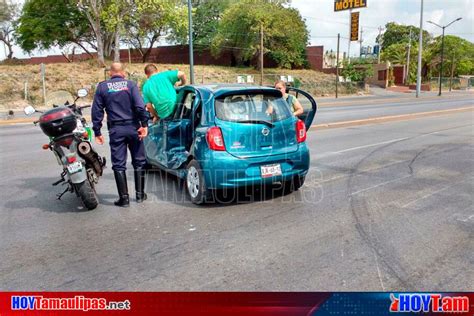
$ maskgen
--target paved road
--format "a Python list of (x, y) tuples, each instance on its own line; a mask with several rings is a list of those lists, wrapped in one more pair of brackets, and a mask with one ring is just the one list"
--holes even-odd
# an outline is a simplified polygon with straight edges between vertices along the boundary
[[(8, 126), (0, 127), (0, 274), (0, 290), (321, 290), (336, 291), (365, 290), (445, 290), (473, 290), (474, 234), (474, 166), (473, 111), (413, 120), (309, 132), (307, 141), (312, 151), (311, 169), (305, 186), (297, 193), (271, 198), (272, 192), (238, 192), (239, 203), (226, 198), (227, 203), (197, 207), (189, 202), (176, 178), (157, 172), (149, 175), (148, 190), (150, 199), (142, 205), (133, 204), (129, 210), (111, 206), (116, 194), (112, 175), (109, 168), (98, 187), (101, 203), (99, 208), (90, 212), (82, 210), (74, 195), (67, 195), (60, 202), (54, 199), (59, 189), (50, 185), (57, 177), (58, 168), (51, 153), (40, 149), (46, 138), (33, 126)], [(349, 110), (334, 119), (355, 118), (359, 109), (354, 107), (352, 117)], [(423, 110), (438, 109), (438, 103), (423, 105)], [(107, 147), (99, 147), (103, 154), (108, 154)]]
[(380, 103), (381, 99), (370, 99), (354, 101), (352, 105), (334, 106), (324, 106), (324, 101), (318, 111), (318, 115), (312, 124), (320, 124), (352, 120), (357, 120), (383, 116), (388, 116), (404, 114), (426, 112), (440, 110), (446, 110), (471, 106), (474, 104), (474, 94), (467, 94), (469, 95), (450, 96), (439, 98), (424, 98), (416, 101), (412, 98), (383, 98), (384, 102)]

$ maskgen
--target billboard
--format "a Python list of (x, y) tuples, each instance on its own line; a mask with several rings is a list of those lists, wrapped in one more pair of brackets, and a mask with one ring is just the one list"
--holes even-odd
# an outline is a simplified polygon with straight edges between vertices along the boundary
[(334, 11), (341, 11), (345, 10), (352, 9), (367, 7), (367, 0), (335, 0), (334, 3)]
[(359, 12), (352, 12), (351, 15), (351, 31), (350, 40), (353, 41), (357, 41), (359, 38)]

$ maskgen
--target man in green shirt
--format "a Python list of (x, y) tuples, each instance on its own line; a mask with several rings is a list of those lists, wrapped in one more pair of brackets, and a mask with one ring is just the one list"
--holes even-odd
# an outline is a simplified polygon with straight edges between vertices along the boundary
[(186, 84), (186, 78), (184, 72), (176, 70), (171, 70), (158, 73), (156, 66), (152, 64), (147, 64), (144, 70), (148, 79), (143, 86), (142, 90), (145, 104), (150, 113), (152, 114), (154, 123), (161, 119), (166, 119), (174, 112), (176, 105), (176, 93), (175, 86), (181, 86)]

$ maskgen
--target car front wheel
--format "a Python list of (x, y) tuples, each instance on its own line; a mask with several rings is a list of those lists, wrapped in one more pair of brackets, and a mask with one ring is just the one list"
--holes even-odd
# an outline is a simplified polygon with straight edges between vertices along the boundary
[(186, 182), (186, 188), (191, 200), (195, 204), (200, 204), (204, 203), (209, 200), (211, 193), (206, 187), (204, 177), (201, 169), (198, 162), (196, 160), (192, 160), (187, 167)]

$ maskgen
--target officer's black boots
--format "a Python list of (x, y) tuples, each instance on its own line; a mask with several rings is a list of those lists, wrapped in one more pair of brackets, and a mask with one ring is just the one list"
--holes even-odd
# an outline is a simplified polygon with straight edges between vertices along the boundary
[(134, 172), (135, 187), (136, 193), (136, 199), (137, 203), (140, 203), (147, 199), (147, 195), (144, 191), (145, 187), (145, 182), (146, 170), (142, 169), (136, 169)]
[(124, 207), (129, 207), (129, 199), (127, 183), (126, 172), (124, 171), (115, 171), (114, 169), (114, 175), (116, 183), (119, 196), (119, 197), (120, 198), (113, 203), (117, 206)]

